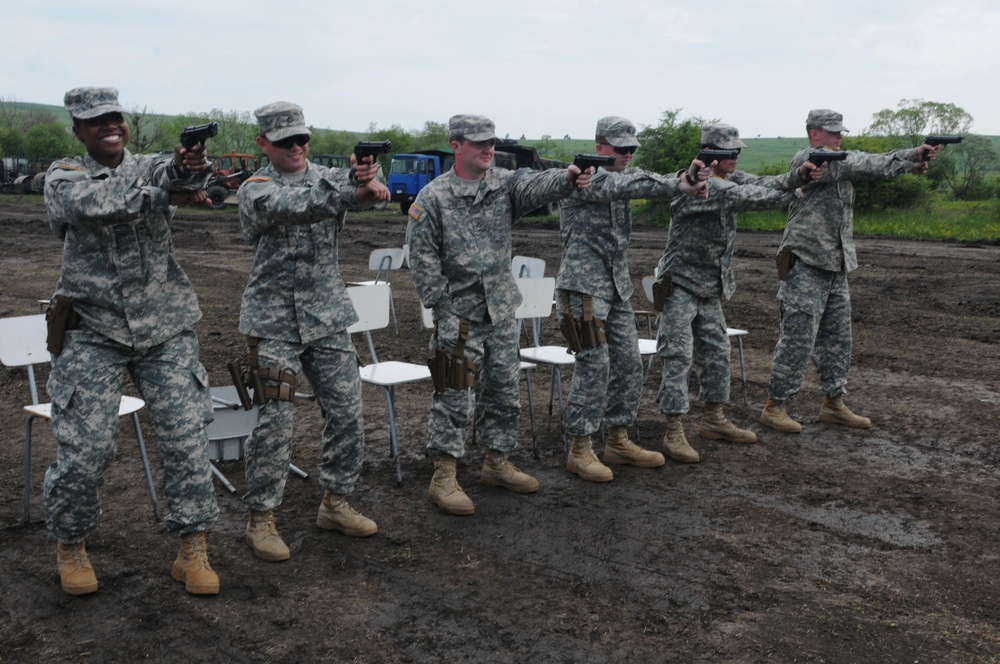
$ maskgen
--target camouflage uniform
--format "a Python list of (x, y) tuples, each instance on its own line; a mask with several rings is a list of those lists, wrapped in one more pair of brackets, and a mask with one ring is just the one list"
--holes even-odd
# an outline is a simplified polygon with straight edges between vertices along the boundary
[(171, 533), (180, 536), (210, 528), (218, 513), (209, 465), (205, 427), (212, 415), (207, 372), (198, 359), (198, 341), (191, 327), (202, 317), (194, 289), (173, 256), (169, 223), (175, 209), (168, 204), (169, 192), (202, 190), (211, 171), (181, 177), (171, 156), (133, 155), (126, 150), (117, 168), (104, 167), (89, 156), (69, 158), (53, 163), (45, 181), (45, 201), (51, 227), (64, 244), (61, 273), (54, 296), (72, 297), (81, 322), (78, 328), (67, 332), (62, 352), (53, 358), (47, 389), (52, 402), (52, 429), (58, 443), (57, 460), (46, 472), (44, 485), (47, 531), (62, 543), (80, 543), (97, 527), (101, 511), (98, 496), (105, 470), (115, 455), (119, 423), (118, 408), (126, 370), (146, 403), (159, 445), (169, 510), (165, 523)]
[[(845, 394), (852, 344), (851, 309), (847, 275), (858, 266), (853, 234), (854, 181), (887, 181), (910, 171), (919, 159), (918, 148), (879, 154), (849, 151), (847, 160), (831, 162), (824, 167), (821, 179), (802, 188), (802, 197), (793, 200), (779, 251), (788, 248), (797, 258), (787, 278), (779, 287), (780, 335), (774, 351), (769, 396), (780, 401), (788, 400), (799, 391), (811, 357), (815, 363), (823, 392), (831, 398)], [(806, 148), (799, 151), (792, 160), (790, 170), (795, 171), (807, 160), (810, 152), (821, 148)], [(839, 123), (842, 116), (824, 110)]]
[[(259, 338), (258, 366), (289, 370), (308, 378), (325, 419), (320, 467), (320, 484), (334, 495), (351, 494), (361, 471), (364, 454), (363, 415), (357, 353), (346, 328), (358, 320), (339, 270), (338, 255), (339, 214), (356, 203), (356, 182), (352, 182), (349, 169), (328, 168), (309, 163), (300, 178), (283, 175), (270, 165), (258, 171), (239, 188), (238, 196), (244, 239), (254, 247), (254, 259), (242, 302), (239, 329), (244, 335)], [(265, 512), (280, 506), (291, 454), (294, 404), (290, 401), (270, 400), (260, 406), (259, 420), (245, 447), (248, 490), (243, 502), (252, 511)]]
[(715, 177), (709, 179), (709, 196), (707, 200), (684, 197), (671, 203), (671, 222), (665, 249), (656, 271), (657, 275), (670, 272), (674, 291), (666, 300), (660, 317), (657, 338), (657, 353), (664, 363), (659, 397), (661, 410), (666, 415), (680, 415), (689, 411), (688, 380), (692, 364), (699, 379), (701, 400), (714, 403), (727, 403), (730, 395), (730, 346), (721, 300), (730, 298), (735, 291), (735, 280), (731, 265), (739, 211), (771, 209), (786, 206), (794, 196), (781, 190), (793, 189), (802, 182), (796, 172), (770, 177), (755, 177), (740, 172), (726, 179)]
[[(481, 390), (482, 415), (476, 426), (484, 447), (506, 453), (515, 448), (520, 405), (519, 390), (519, 358), (515, 310), (522, 300), (511, 272), (511, 226), (514, 219), (540, 206), (563, 198), (573, 191), (564, 170), (529, 172), (492, 168), (478, 181), (463, 181), (452, 169), (423, 188), (409, 211), (414, 224), (409, 266), (422, 304), (433, 309), (437, 330), (430, 343), (432, 352), (438, 347), (454, 352), (458, 339), (461, 318), (471, 322), (465, 353), (477, 367), (477, 390)], [(434, 393), (429, 418), (429, 449), (456, 457), (464, 456), (463, 433), (474, 412), (474, 390), (449, 389), (443, 394)]]
[(638, 169), (610, 173), (602, 169), (593, 177), (590, 189), (576, 192), (561, 203), (560, 226), (564, 249), (557, 280), (556, 306), (560, 318), (564, 311), (564, 295), (568, 295), (571, 311), (578, 320), (582, 317), (584, 296), (591, 296), (594, 317), (605, 322), (606, 343), (576, 354), (574, 368), (565, 421), (566, 433), (577, 437), (588, 436), (598, 431), (603, 420), (610, 427), (631, 427), (636, 421), (642, 387), (642, 361), (639, 352), (635, 317), (630, 300), (633, 288), (626, 260), (632, 225), (629, 199), (670, 199), (678, 195), (680, 182), (676, 175), (667, 177)]

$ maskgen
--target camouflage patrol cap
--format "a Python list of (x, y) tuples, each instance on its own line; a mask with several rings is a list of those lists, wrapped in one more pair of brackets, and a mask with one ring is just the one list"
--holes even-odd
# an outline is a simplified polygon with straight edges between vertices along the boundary
[(738, 129), (729, 124), (708, 124), (701, 127), (701, 145), (712, 145), (720, 149), (724, 149), (728, 150), (746, 147), (746, 144), (740, 139)]
[(460, 138), (476, 142), (495, 139), (495, 126), (492, 120), (480, 115), (459, 114), (452, 116), (449, 120), (449, 128), (448, 133), (449, 139)]
[(806, 127), (817, 127), (830, 132), (849, 132), (842, 124), (843, 115), (829, 109), (814, 109), (808, 112), (806, 123)]
[(597, 124), (596, 135), (599, 140), (602, 139), (614, 147), (638, 147), (640, 144), (636, 136), (637, 131), (635, 126), (632, 122), (625, 118), (617, 116), (607, 116), (600, 119)]
[(66, 92), (64, 98), (64, 105), (71, 117), (79, 119), (89, 119), (99, 117), (106, 114), (115, 112), (124, 114), (125, 112), (118, 100), (118, 89), (111, 87), (79, 87)]
[(254, 114), (257, 119), (260, 135), (272, 142), (299, 135), (311, 135), (310, 130), (305, 126), (303, 110), (300, 106), (288, 102), (278, 101), (263, 106), (255, 110)]

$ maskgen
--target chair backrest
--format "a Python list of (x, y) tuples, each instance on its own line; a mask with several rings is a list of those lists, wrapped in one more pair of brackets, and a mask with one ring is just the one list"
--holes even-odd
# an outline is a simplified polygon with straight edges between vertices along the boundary
[(348, 287), (347, 290), (359, 318), (358, 322), (346, 328), (349, 333), (363, 332), (366, 337), (373, 363), (379, 363), (371, 334), (371, 330), (382, 329), (388, 326), (390, 319), (391, 289), (385, 282), (369, 286), (360, 286)]
[(346, 328), (349, 333), (364, 332), (387, 327), (390, 321), (390, 288), (387, 284), (382, 283), (369, 286), (354, 286), (346, 288), (360, 321)]
[(512, 275), (516, 278), (524, 277), (531, 278), (540, 278), (544, 277), (545, 269), (545, 261), (540, 258), (523, 256), (519, 255), (513, 257), (511, 264), (511, 269)]
[(650, 303), (654, 303), (654, 298), (653, 293), (652, 286), (656, 278), (655, 275), (650, 275), (642, 278), (642, 285), (643, 291), (647, 299)]
[(377, 271), (375, 281), (389, 281), (389, 275), (393, 269), (399, 269), (403, 267), (404, 249), (401, 247), (397, 248), (386, 248), (373, 250), (369, 257), (369, 270)]
[(0, 318), (0, 363), (6, 366), (14, 367), (27, 366), (32, 403), (39, 404), (34, 372), (31, 365), (50, 362), (51, 358), (46, 346), (47, 328), (44, 313), (36, 315)]
[(515, 312), (515, 318), (520, 319), (531, 318), (531, 319), (548, 317), (551, 313), (553, 305), (553, 298), (555, 286), (555, 279), (550, 277), (546, 278), (536, 278), (522, 277), (515, 280), (522, 296), (523, 302)]
[(403, 255), (403, 259), (402, 266), (409, 268), (409, 261), (410, 249), (409, 244), (404, 244), (402, 247)]

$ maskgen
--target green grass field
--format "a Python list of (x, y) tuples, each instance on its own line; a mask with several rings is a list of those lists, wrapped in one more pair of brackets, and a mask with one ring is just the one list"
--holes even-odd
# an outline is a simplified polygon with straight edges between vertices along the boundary
[[(856, 214), (854, 221), (855, 235), (870, 235), (904, 239), (941, 240), (1000, 243), (1000, 200), (976, 202), (962, 201), (934, 202), (925, 208), (887, 210)], [(764, 212), (747, 212), (739, 214), (739, 228), (743, 230), (766, 231), (782, 231), (788, 218), (784, 211), (768, 211)], [(662, 209), (657, 210), (649, 202), (635, 202), (632, 207), (639, 223), (667, 226), (669, 218)]]

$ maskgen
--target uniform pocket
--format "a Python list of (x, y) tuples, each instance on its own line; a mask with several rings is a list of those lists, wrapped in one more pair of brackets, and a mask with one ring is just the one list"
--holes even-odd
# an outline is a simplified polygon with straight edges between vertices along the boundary
[(47, 384), (47, 391), (53, 404), (64, 410), (69, 409), (73, 396), (77, 389), (75, 384), (64, 382), (55, 378), (50, 374)]

